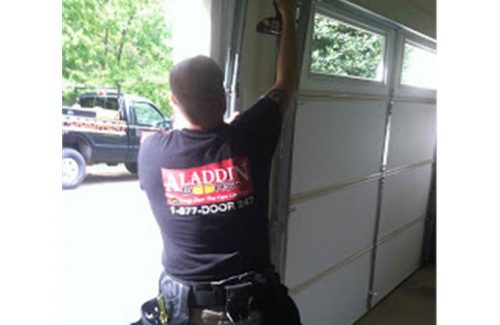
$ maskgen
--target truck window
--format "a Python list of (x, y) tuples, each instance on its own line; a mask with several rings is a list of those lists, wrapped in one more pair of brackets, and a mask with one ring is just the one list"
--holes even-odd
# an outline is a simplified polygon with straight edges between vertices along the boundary
[(385, 36), (345, 23), (322, 14), (316, 13), (314, 19), (314, 24), (310, 71), (315, 74), (330, 75), (337, 76), (359, 78), (377, 81), (383, 81), (383, 72)]
[(80, 106), (83, 107), (87, 108), (100, 107), (106, 109), (117, 110), (119, 109), (119, 105), (117, 97), (102, 97), (95, 95), (97, 96), (82, 96), (79, 101)]
[(164, 123), (164, 118), (162, 114), (154, 107), (148, 103), (142, 102), (134, 102), (134, 106), (136, 118), (136, 124), (141, 125), (154, 127), (158, 127)]

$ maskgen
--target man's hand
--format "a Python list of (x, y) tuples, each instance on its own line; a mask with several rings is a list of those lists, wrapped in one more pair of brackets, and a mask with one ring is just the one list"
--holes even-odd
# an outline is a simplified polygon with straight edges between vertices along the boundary
[(275, 2), (279, 11), (282, 16), (289, 16), (290, 13), (294, 13), (296, 9), (297, 5), (297, 0), (275, 0)]

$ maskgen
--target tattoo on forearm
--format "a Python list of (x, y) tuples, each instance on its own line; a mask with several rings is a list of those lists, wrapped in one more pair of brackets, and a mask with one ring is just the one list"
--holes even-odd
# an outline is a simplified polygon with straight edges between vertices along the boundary
[(270, 92), (269, 92), (267, 96), (269, 98), (276, 102), (280, 108), (285, 104), (287, 97), (285, 93), (283, 91), (279, 90), (274, 90)]

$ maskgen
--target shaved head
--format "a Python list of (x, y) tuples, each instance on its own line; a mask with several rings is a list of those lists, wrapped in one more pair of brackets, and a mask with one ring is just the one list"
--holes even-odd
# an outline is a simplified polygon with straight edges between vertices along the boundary
[(170, 75), (170, 88), (181, 109), (188, 119), (193, 123), (200, 126), (211, 125), (218, 121), (222, 120), (225, 109), (225, 93), (223, 85), (224, 76), (222, 71), (216, 62), (210, 58), (205, 56), (198, 56), (181, 61), (172, 68)]

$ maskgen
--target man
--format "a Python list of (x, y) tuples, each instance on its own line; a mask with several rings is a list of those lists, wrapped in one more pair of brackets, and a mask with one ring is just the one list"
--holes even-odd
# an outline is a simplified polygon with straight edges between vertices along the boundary
[(143, 306), (142, 324), (260, 324), (289, 325), (300, 324), (298, 311), (275, 273), (270, 271), (270, 255), (268, 224), (268, 187), (272, 157), (279, 138), (283, 114), (292, 103), (297, 89), (298, 71), (295, 24), (296, 0), (276, 0), (283, 22), (281, 40), (277, 63), (277, 75), (275, 84), (255, 105), (240, 115), (230, 124), (224, 123), (223, 117), (226, 107), (222, 71), (213, 60), (202, 56), (187, 59), (174, 66), (170, 75), (175, 131), (151, 135), (142, 142), (138, 160), (140, 182), (148, 197), (152, 211), (159, 225), (164, 244), (163, 263), (165, 270), (160, 279), (160, 295)]

